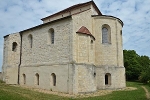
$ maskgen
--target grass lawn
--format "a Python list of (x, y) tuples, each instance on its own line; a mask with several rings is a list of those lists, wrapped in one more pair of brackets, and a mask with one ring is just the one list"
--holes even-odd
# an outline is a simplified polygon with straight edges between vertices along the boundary
[(144, 89), (141, 87), (143, 85), (141, 83), (135, 82), (127, 82), (127, 86), (130, 87), (136, 87), (137, 89), (138, 90), (126, 91), (115, 91), (111, 94), (99, 97), (90, 98), (90, 100), (101, 100), (99, 99), (104, 100), (148, 100), (146, 98)]
[(147, 100), (145, 95), (145, 91), (144, 90), (141, 86), (145, 86), (147, 89), (148, 90), (150, 91), (150, 87), (137, 82), (127, 82), (127, 86), (131, 87), (135, 87), (137, 88), (136, 90), (128, 91), (115, 91), (110, 94), (104, 96), (100, 96), (84, 98), (71, 98), (63, 97), (55, 95), (40, 93), (35, 91), (31, 91), (31, 90), (18, 87), (13, 87), (15, 86), (6, 85), (5, 83), (1, 83), (0, 81), (0, 100), (82, 100), (80, 99), (85, 100)]

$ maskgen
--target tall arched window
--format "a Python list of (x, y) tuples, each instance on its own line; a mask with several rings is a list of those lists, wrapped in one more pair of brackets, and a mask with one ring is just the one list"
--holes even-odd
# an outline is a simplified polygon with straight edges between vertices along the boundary
[(27, 75), (23, 74), (23, 84), (26, 84), (26, 76)]
[(102, 43), (111, 43), (111, 33), (110, 26), (106, 24), (105, 23), (102, 27)]
[(39, 74), (37, 72), (35, 75), (35, 84), (38, 85), (39, 85)]
[(54, 29), (52, 28), (50, 29), (49, 30), (49, 40), (51, 44), (54, 44)]
[(31, 34), (28, 36), (29, 41), (29, 45), (31, 49), (32, 48), (33, 42), (33, 38)]
[(17, 44), (18, 43), (14, 42), (12, 44), (12, 51), (16, 51), (17, 49)]
[(53, 72), (51, 75), (52, 79), (51, 81), (53, 86), (56, 86), (56, 76)]
[(105, 76), (105, 85), (111, 85), (111, 74), (110, 73), (106, 73)]

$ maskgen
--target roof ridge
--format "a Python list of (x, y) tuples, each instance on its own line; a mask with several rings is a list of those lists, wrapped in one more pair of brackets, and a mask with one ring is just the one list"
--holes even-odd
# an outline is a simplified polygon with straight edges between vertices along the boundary
[(94, 7), (100, 16), (101, 15), (102, 15), (100, 11), (96, 5), (93, 0), (83, 3), (79, 3), (69, 7), (65, 9), (53, 14), (43, 18), (40, 20), (43, 20), (52, 16), (54, 16), (58, 14), (60, 14), (64, 12), (68, 12), (72, 10), (73, 9), (77, 8), (81, 6), (90, 4), (91, 3)]
[(88, 29), (84, 26), (83, 26), (75, 33), (80, 33), (92, 36), (94, 39), (95, 41), (95, 38)]

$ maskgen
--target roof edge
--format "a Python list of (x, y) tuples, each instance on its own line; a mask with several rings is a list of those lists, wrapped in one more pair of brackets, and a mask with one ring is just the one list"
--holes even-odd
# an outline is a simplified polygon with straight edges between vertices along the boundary
[(6, 35), (2, 37), (5, 38), (9, 36), (10, 34)]
[(83, 3), (80, 3), (69, 7), (65, 9), (53, 14), (48, 16), (41, 19), (43, 22), (43, 20), (56, 15), (66, 12), (68, 12), (72, 9), (74, 9), (78, 7), (82, 7), (84, 5), (92, 4), (96, 10), (98, 14), (98, 15), (102, 15), (102, 14), (96, 5), (93, 0), (91, 0), (91, 1)]
[(81, 34), (88, 35), (92, 37), (93, 37), (94, 40), (96, 40), (94, 36), (91, 34), (89, 34), (77, 32), (75, 33)]
[(95, 39), (95, 38), (88, 29), (84, 26), (82, 26), (76, 33), (89, 35), (89, 36), (93, 37), (94, 41)]
[(66, 16), (68, 17), (64, 17), (59, 19), (54, 20), (50, 22), (45, 23), (32, 27), (19, 32), (19, 33), (23, 33), (24, 32), (38, 27), (49, 24), (50, 23), (56, 22), (64, 19), (71, 18), (71, 16)]
[(90, 15), (93, 17), (100, 16), (111, 17), (119, 20), (123, 28), (124, 24), (123, 21), (117, 17), (109, 15)]
[(102, 14), (93, 0), (91, 0), (92, 4), (94, 7), (95, 9), (96, 7), (96, 12), (97, 10), (98, 15), (102, 15)]

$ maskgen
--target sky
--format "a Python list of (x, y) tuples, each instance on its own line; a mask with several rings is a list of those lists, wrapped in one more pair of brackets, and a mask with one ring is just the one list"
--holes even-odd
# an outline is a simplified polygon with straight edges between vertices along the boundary
[[(104, 15), (109, 15), (117, 17), (121, 19), (124, 23), (123, 30), (122, 35), (123, 33), (123, 49), (130, 50), (134, 50), (140, 55), (146, 55), (150, 57), (150, 0), (93, 0), (96, 4), (99, 9), (102, 13)], [(24, 30), (43, 23), (40, 19), (55, 13), (66, 8), (76, 4), (81, 3), (88, 2), (88, 0), (0, 0), (0, 52), (0, 71), (2, 70), (1, 68), (3, 61), (3, 45), (4, 41), (3, 36), (13, 33), (22, 31), (23, 30)]]

